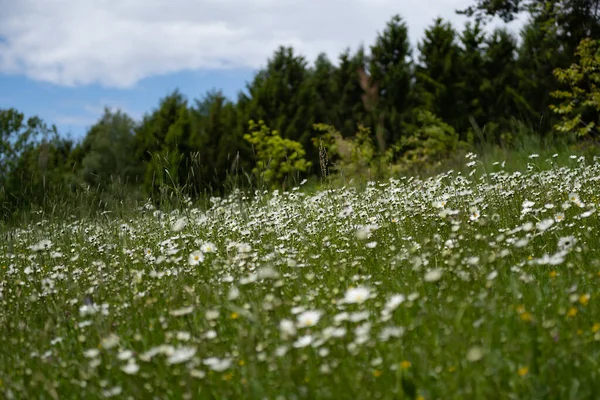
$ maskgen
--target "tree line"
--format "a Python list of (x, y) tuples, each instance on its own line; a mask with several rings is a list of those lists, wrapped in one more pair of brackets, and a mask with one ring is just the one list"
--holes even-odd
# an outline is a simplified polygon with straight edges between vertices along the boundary
[[(600, 120), (600, 45), (600, 13), (598, 0), (523, 1), (519, 0), (478, 0), (469, 8), (457, 11), (471, 18), (460, 30), (441, 18), (434, 19), (415, 49), (410, 46), (406, 21), (399, 15), (391, 17), (369, 48), (347, 49), (334, 60), (322, 53), (312, 65), (291, 47), (279, 47), (233, 102), (216, 89), (190, 101), (177, 90), (161, 98), (157, 106), (137, 122), (123, 111), (106, 109), (81, 142), (75, 143), (37, 117), (28, 118), (13, 108), (0, 110), (0, 200), (5, 214), (42, 202), (53, 190), (60, 194), (82, 190), (104, 190), (115, 185), (143, 197), (164, 198), (165, 192), (176, 190), (191, 198), (206, 193), (223, 193), (239, 184), (289, 187), (296, 180), (335, 173), (371, 174), (376, 177), (435, 164), (460, 149), (469, 149), (485, 143), (509, 148), (524, 131), (543, 136), (557, 133), (590, 140), (598, 136)], [(526, 13), (528, 20), (519, 35), (502, 27), (487, 33), (485, 23), (496, 15), (509, 22), (519, 13)]]

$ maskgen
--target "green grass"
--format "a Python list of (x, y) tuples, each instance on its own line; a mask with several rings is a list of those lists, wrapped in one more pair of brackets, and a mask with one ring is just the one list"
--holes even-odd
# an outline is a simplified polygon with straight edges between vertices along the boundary
[[(428, 179), (406, 178), (370, 184), (363, 190), (346, 187), (310, 192), (298, 190), (243, 199), (239, 193), (227, 198), (213, 198), (209, 209), (187, 208), (167, 214), (145, 206), (92, 217), (44, 217), (5, 232), (0, 254), (0, 394), (7, 399), (151, 398), (186, 399), (323, 399), (589, 399), (598, 398), (600, 346), (600, 226), (597, 215), (600, 167), (596, 162), (567, 158), (562, 166), (536, 167), (545, 161), (540, 157), (527, 160), (533, 166), (514, 173), (485, 167), (475, 159), (475, 173), (446, 173)], [(189, 255), (198, 255), (202, 261), (197, 264)], [(348, 294), (356, 303), (343, 301)]]

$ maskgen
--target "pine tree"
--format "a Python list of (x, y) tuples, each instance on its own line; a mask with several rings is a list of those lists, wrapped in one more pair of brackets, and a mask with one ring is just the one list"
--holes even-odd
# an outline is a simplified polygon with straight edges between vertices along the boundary
[(145, 115), (141, 124), (136, 130), (136, 143), (137, 157), (145, 163), (145, 173), (143, 181), (144, 191), (148, 194), (158, 194), (166, 188), (182, 187), (189, 177), (186, 165), (190, 158), (190, 154), (196, 138), (191, 137), (191, 120), (186, 100), (179, 90), (175, 91), (161, 100), (158, 108), (150, 114)]
[(314, 119), (311, 109), (312, 91), (310, 81), (310, 74), (307, 68), (307, 62), (304, 57), (295, 54), (291, 47), (280, 47), (269, 60), (265, 69), (258, 72), (253, 81), (248, 87), (249, 96), (242, 100), (244, 120), (263, 120), (270, 128), (278, 131), (282, 137), (300, 142), (307, 152), (307, 158), (314, 160), (318, 155), (312, 150), (310, 141)]
[(357, 52), (353, 55), (348, 48), (340, 54), (338, 60), (339, 66), (333, 71), (332, 84), (332, 91), (335, 95), (334, 102), (329, 106), (332, 110), (331, 123), (340, 132), (343, 137), (349, 137), (355, 135), (359, 123), (367, 124), (366, 117), (367, 113), (362, 98), (364, 93), (361, 87), (359, 71), (365, 67), (366, 59), (363, 48), (359, 48)]
[(227, 100), (221, 91), (209, 91), (201, 100), (196, 100), (196, 104), (191, 110), (194, 134), (196, 141), (192, 154), (195, 188), (199, 193), (208, 191), (212, 192), (223, 193), (227, 180), (235, 173), (241, 159), (249, 159), (250, 155), (249, 148), (243, 141), (242, 133), (237, 129), (237, 111), (234, 104)]
[(377, 90), (376, 96), (370, 100), (372, 104), (374, 122), (370, 125), (374, 125), (377, 133), (378, 125), (383, 121), (384, 137), (385, 144), (380, 144), (380, 150), (384, 152), (387, 144), (396, 142), (403, 135), (403, 124), (405, 117), (411, 106), (411, 80), (412, 76), (410, 56), (411, 52), (407, 25), (399, 15), (394, 15), (387, 24), (383, 32), (379, 33), (375, 42), (371, 49), (369, 68), (371, 83)]
[(480, 23), (475, 23), (467, 22), (463, 31), (460, 37), (462, 48), (460, 63), (462, 74), (462, 79), (464, 83), (462, 94), (465, 104), (466, 113), (464, 122), (468, 130), (477, 131), (489, 120), (484, 110), (484, 104), (481, 91), (484, 80), (484, 76), (483, 72), (485, 63), (484, 56), (485, 38), (485, 33)]
[(505, 29), (496, 29), (486, 41), (485, 61), (483, 69), (484, 82), (481, 87), (481, 98), (484, 105), (487, 122), (484, 129), (486, 141), (501, 144), (509, 144), (512, 139), (510, 131), (512, 121), (526, 116), (527, 103), (517, 90), (519, 82), (516, 56), (517, 48), (516, 39)]
[(519, 75), (518, 91), (525, 98), (527, 107), (522, 107), (521, 114), (526, 121), (541, 132), (548, 132), (554, 122), (554, 117), (548, 108), (552, 101), (550, 93), (561, 88), (553, 75), (554, 69), (566, 66), (567, 62), (564, 58), (564, 53), (561, 47), (560, 41), (553, 24), (549, 22), (546, 15), (530, 19), (529, 23), (522, 30), (522, 43), (519, 49), (517, 68)]
[(450, 125), (461, 134), (461, 139), (464, 139), (464, 133), (469, 125), (466, 115), (467, 105), (464, 99), (464, 94), (465, 83), (463, 79), (461, 67), (461, 50), (457, 43), (457, 34), (449, 22), (445, 22), (439, 17), (431, 27), (425, 31), (425, 37), (419, 44), (419, 64), (416, 68), (416, 77), (417, 93), (421, 107), (430, 111)]
[(337, 94), (333, 89), (333, 79), (336, 69), (325, 53), (319, 55), (315, 61), (314, 66), (309, 72), (310, 76), (307, 84), (311, 90), (310, 111), (313, 120), (319, 123), (331, 123), (333, 119), (332, 105), (336, 103)]

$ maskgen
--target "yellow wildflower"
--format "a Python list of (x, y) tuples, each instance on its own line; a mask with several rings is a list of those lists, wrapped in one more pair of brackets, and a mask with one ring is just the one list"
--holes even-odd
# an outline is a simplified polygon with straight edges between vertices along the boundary
[(527, 312), (523, 312), (520, 316), (521, 320), (527, 322), (533, 321), (532, 320), (533, 318), (531, 313)]

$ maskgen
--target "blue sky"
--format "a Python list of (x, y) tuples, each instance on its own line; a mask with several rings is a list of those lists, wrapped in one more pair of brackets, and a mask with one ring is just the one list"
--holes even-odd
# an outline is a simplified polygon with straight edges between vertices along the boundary
[(121, 109), (137, 119), (157, 106), (160, 99), (177, 88), (190, 99), (201, 98), (208, 90), (219, 89), (229, 98), (235, 99), (257, 69), (263, 66), (279, 45), (290, 45), (311, 62), (323, 51), (333, 60), (348, 46), (354, 51), (361, 43), (368, 48), (393, 14), (399, 14), (407, 21), (413, 46), (420, 38), (424, 30), (438, 15), (453, 22), (460, 30), (466, 19), (455, 14), (455, 10), (472, 4), (475, 0), (421, 0), (417, 2), (390, 0), (21, 0), (2, 3), (0, 17), (0, 108), (14, 107), (28, 115), (38, 115), (48, 123), (57, 125), (61, 133), (80, 139), (102, 114), (104, 106)]
[(213, 70), (183, 71), (142, 79), (131, 87), (124, 88), (106, 87), (99, 84), (91, 84), (74, 87), (70, 87), (58, 84), (37, 81), (20, 75), (0, 74), (0, 108), (16, 108), (27, 116), (38, 115), (49, 124), (55, 124), (61, 134), (77, 139), (84, 136), (89, 126), (93, 125), (102, 114), (105, 106), (121, 109), (137, 120), (146, 113), (157, 107), (161, 98), (167, 95), (177, 88), (191, 101), (202, 98), (209, 90), (220, 89), (228, 98), (235, 100), (240, 90), (244, 89), (246, 82), (251, 80), (254, 74), (253, 69), (236, 69), (234, 70)]

